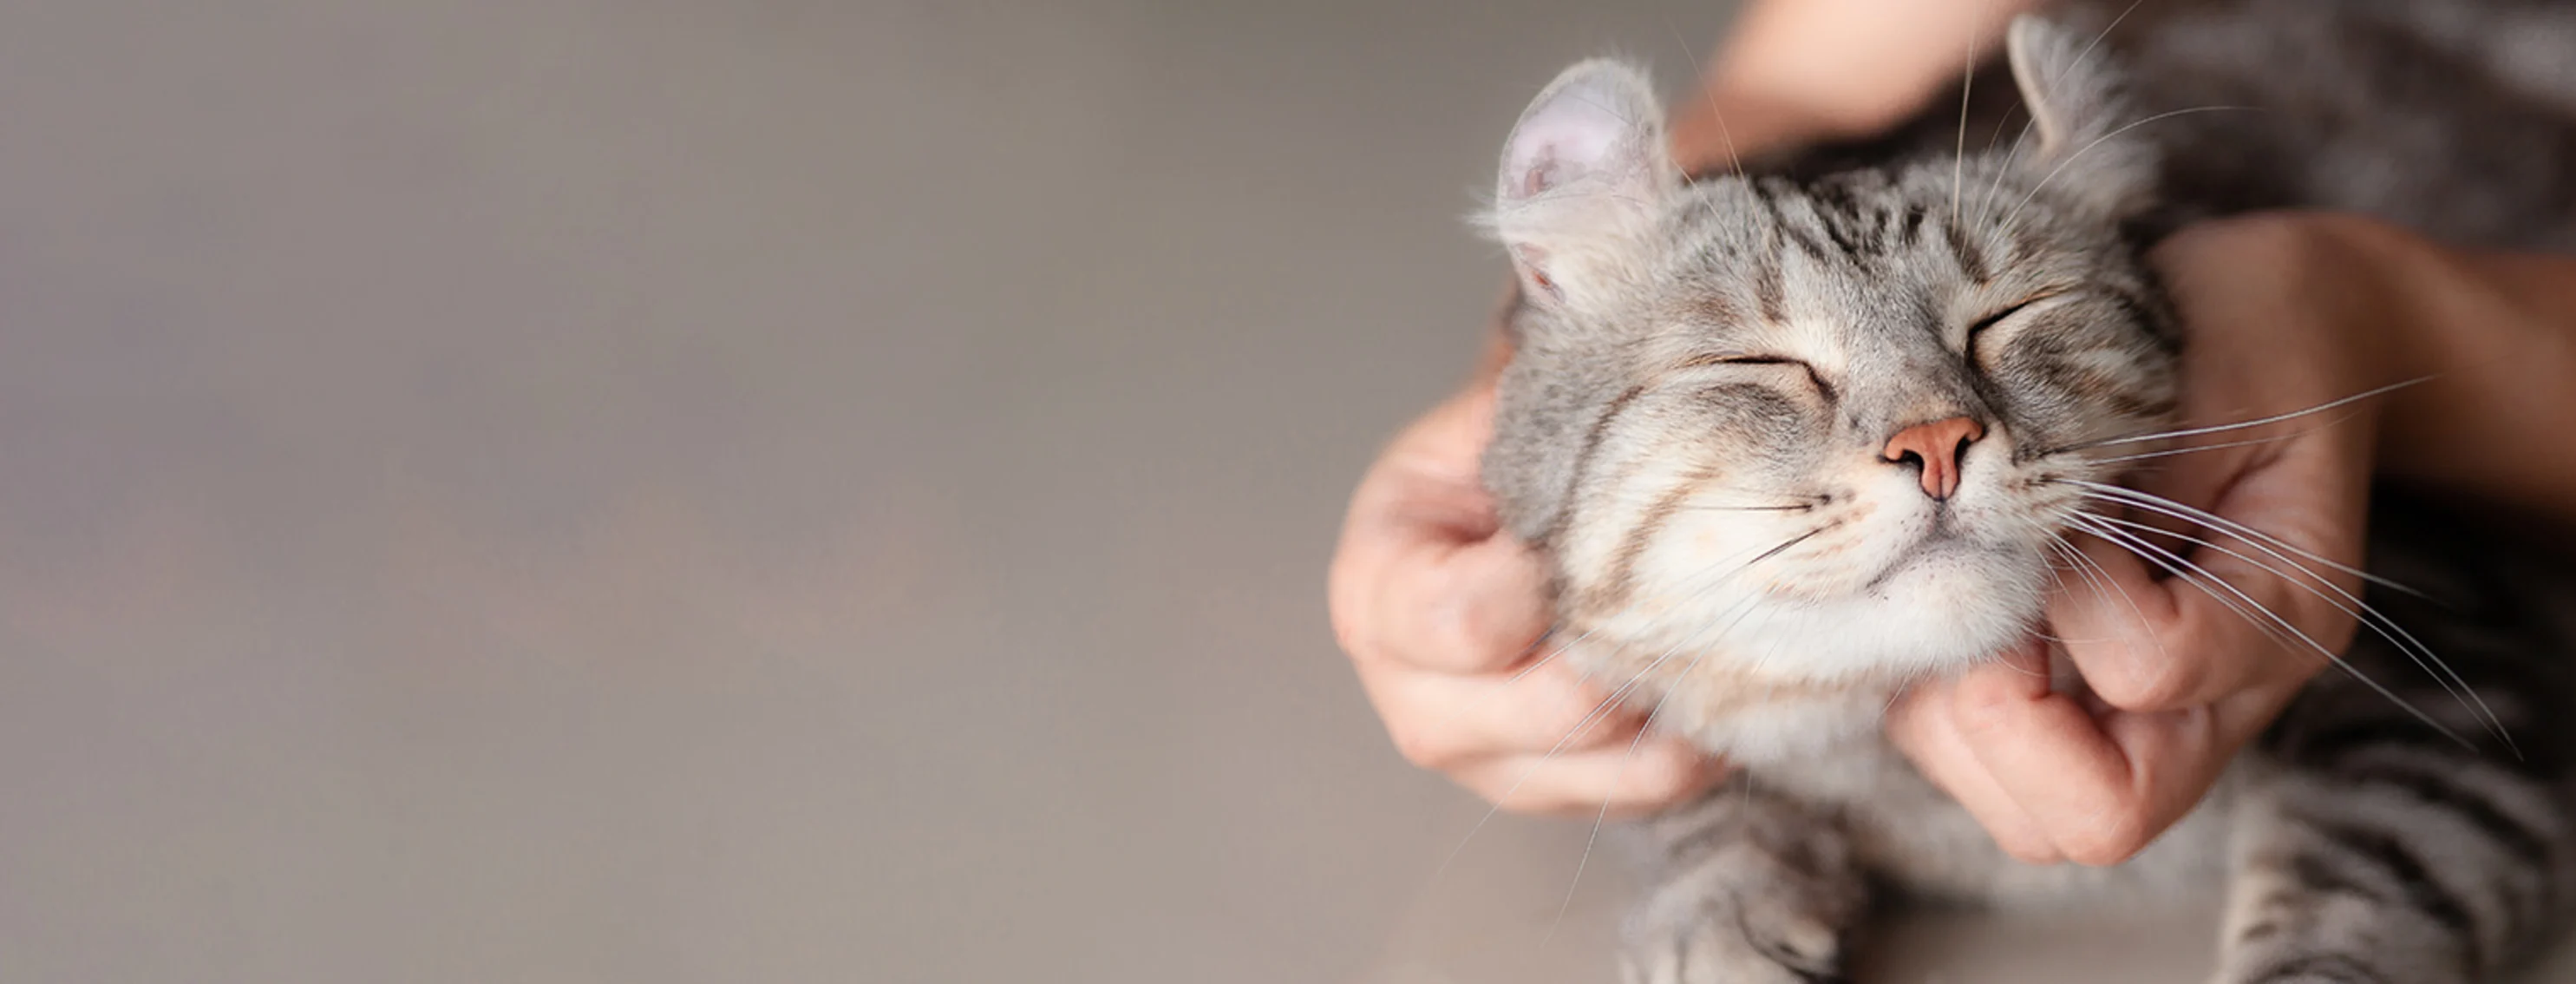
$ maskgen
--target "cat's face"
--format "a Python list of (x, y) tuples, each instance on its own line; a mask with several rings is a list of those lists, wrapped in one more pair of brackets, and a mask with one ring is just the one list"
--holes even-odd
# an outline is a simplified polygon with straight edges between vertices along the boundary
[(1495, 226), (1523, 277), (1522, 345), (1503, 380), (1486, 476), (1514, 533), (1545, 547), (1557, 565), (1562, 635), (1607, 645), (1665, 682), (1687, 662), (1716, 677), (1790, 684), (1904, 677), (1989, 657), (2030, 630), (2053, 581), (2052, 551), (2080, 495), (2066, 480), (2110, 480), (2118, 452), (2090, 444), (2154, 430), (2172, 405), (2172, 346), (2152, 284), (2115, 228), (2142, 195), (2146, 163), (2135, 148), (2102, 149), (2109, 81), (2070, 75), (2054, 38), (2016, 33), (2012, 55), (2042, 132), (2037, 153), (1851, 174), (1813, 184), (1725, 177), (1684, 185), (1663, 150), (1659, 105), (1634, 71), (1598, 61), (1570, 69), (1525, 115), (1506, 154)]

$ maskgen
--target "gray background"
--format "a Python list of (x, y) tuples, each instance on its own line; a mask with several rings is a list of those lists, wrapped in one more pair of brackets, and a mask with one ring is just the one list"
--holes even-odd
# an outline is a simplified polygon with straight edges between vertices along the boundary
[[(742, 2), (17, 0), (0, 6), (0, 981), (1595, 981), (1616, 873), (1596, 860), (1559, 933), (1547, 935), (1584, 844), (1580, 826), (1500, 819), (1467, 838), (1483, 809), (1392, 755), (1325, 627), (1321, 579), (1345, 493), (1381, 438), (1458, 379), (1499, 279), (1497, 260), (1460, 223), (1519, 104), (1563, 62), (1610, 50), (1651, 57), (1678, 83), (1723, 27), (1722, 4)], [(1878, 959), (1885, 981), (2176, 980), (2203, 963), (2203, 916), (2093, 924), (1914, 918)]]

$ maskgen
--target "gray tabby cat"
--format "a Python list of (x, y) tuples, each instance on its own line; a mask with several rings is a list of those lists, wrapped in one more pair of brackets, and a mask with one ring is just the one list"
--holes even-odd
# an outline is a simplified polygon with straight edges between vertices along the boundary
[[(2110, 868), (2018, 864), (1884, 742), (1879, 718), (1902, 685), (1989, 659), (2036, 624), (2061, 536), (2080, 529), (2121, 541), (2179, 576), (2191, 574), (2182, 544), (2112, 524), (2123, 457), (2170, 424), (2180, 335), (2140, 254), (2158, 234), (2193, 216), (2290, 205), (2366, 211), (2452, 239), (2530, 247), (2576, 246), (2575, 21), (2533, 3), (2183, 2), (2144, 9), (2097, 43), (2120, 10), (2079, 5), (2012, 25), (1995, 92), (2030, 119), (2030, 142), (1958, 156), (1955, 114), (1940, 113), (1871, 145), (1820, 149), (1765, 169), (1687, 179), (1666, 154), (1659, 102), (1640, 73), (1609, 61), (1575, 65), (1536, 99), (1508, 141), (1491, 228), (1512, 255), (1523, 294), (1484, 473), (1509, 529), (1552, 560), (1559, 619), (1549, 645), (1683, 734), (1743, 767), (1727, 788), (1643, 825), (1660, 857), (1654, 886), (1630, 920), (1625, 967), (1633, 982), (1835, 981), (1874, 883), (1934, 897), (2053, 907), (2227, 878), (2231, 895), (2218, 981), (2415, 983), (2490, 980), (2553, 935), (2576, 888), (2576, 830), (2561, 734), (2572, 711), (2566, 572), (2387, 489), (2376, 497), (2371, 569), (2443, 602), (2372, 588), (2366, 600), (2390, 619), (2362, 632), (2346, 661), (2398, 700), (2339, 672), (2324, 673), (2196, 811), (2132, 861)], [(2277, 569), (2321, 561), (2251, 531), (2215, 543)], [(2415, 661), (2418, 640), (2455, 669), (2494, 717)], [(2217, 103), (2261, 112), (2199, 112), (2141, 121)]]

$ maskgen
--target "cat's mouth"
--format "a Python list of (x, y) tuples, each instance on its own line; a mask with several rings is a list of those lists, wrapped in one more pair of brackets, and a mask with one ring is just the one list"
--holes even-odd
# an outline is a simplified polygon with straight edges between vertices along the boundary
[(1945, 509), (1939, 512), (1931, 525), (1910, 545), (1897, 552), (1885, 568), (1863, 586), (1863, 594), (1884, 595), (1900, 588), (1898, 582), (1917, 576), (1944, 580), (1970, 575), (1985, 568), (1998, 558), (2012, 553), (2006, 547), (1973, 534), (1954, 519), (1952, 511)]
[(1879, 573), (1863, 586), (1864, 594), (1885, 595), (1897, 579), (1927, 565), (1939, 564), (1947, 558), (1943, 555), (1957, 553), (1957, 538), (1933, 532), (1900, 554)]

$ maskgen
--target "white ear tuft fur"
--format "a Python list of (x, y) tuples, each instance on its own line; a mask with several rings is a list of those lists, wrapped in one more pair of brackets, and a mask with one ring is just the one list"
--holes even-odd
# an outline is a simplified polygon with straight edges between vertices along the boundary
[(1642, 233), (1679, 179), (1664, 137), (1662, 106), (1644, 72), (1611, 60), (1591, 60), (1568, 68), (1525, 109), (1505, 147), (1491, 222), (1534, 296), (1556, 300), (1615, 288)]
[(2145, 140), (2128, 136), (2127, 128), (2138, 123), (2122, 95), (2123, 81), (2104, 51), (2036, 15), (2017, 16), (2007, 29), (2006, 57), (2040, 143), (2033, 161), (2040, 179), (2099, 214), (2113, 219), (2135, 216), (2151, 203), (2157, 168), (2155, 149)]

